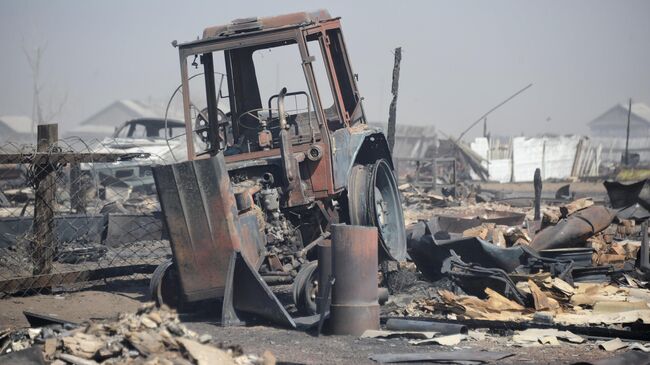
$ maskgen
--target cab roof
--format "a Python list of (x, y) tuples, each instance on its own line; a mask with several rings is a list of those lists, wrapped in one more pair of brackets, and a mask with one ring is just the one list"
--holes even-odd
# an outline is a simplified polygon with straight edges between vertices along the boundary
[(294, 26), (300, 26), (323, 22), (332, 19), (328, 11), (323, 9), (312, 12), (299, 12), (269, 17), (253, 17), (236, 19), (225, 25), (218, 25), (210, 27), (204, 29), (202, 39), (203, 40), (226, 37), (236, 34), (250, 32), (256, 32)]

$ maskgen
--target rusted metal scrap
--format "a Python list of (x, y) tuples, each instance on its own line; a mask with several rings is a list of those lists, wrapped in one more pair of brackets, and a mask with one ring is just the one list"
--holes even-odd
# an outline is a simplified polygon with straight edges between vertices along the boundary
[[(241, 224), (248, 219), (246, 213), (239, 214), (223, 155), (219, 154), (211, 158), (155, 167), (153, 171), (160, 200), (170, 234), (170, 240), (176, 261), (174, 266), (168, 266), (169, 270), (177, 271), (182, 300), (192, 302), (210, 298), (222, 298), (221, 322), (225, 324), (233, 324), (240, 321), (239, 311), (253, 313), (285, 326), (296, 327), (294, 322), (257, 272), (264, 249), (259, 243), (260, 227)], [(154, 286), (164, 287), (165, 283), (161, 282)], [(253, 215), (252, 223), (258, 223)]]
[(634, 219), (638, 221), (646, 219), (650, 216), (650, 180), (646, 179), (630, 184), (624, 184), (615, 181), (613, 182), (605, 181), (604, 185), (607, 191), (610, 203), (614, 209), (619, 209), (617, 216), (622, 219)]
[(574, 247), (581, 247), (585, 245), (586, 239), (597, 233), (602, 231), (610, 225), (615, 215), (614, 211), (602, 206), (592, 206), (577, 213), (565, 219), (560, 220), (556, 225), (548, 227), (538, 232), (531, 242), (530, 247), (539, 250)]
[(625, 208), (638, 203), (650, 211), (650, 180), (646, 179), (630, 184), (625, 184), (615, 181), (605, 181), (603, 184), (607, 191), (611, 206), (616, 209)]
[(378, 299), (377, 258), (378, 238), (377, 229), (373, 227), (338, 225), (332, 225), (332, 272), (336, 280), (332, 294), (332, 303), (330, 309), (330, 328), (333, 334), (347, 334), (360, 335), (366, 330), (371, 329), (378, 330), (380, 317)]

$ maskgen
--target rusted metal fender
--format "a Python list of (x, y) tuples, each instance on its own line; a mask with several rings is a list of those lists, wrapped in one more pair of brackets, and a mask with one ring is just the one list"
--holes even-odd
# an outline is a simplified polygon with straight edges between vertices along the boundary
[(536, 234), (530, 245), (534, 249), (538, 250), (584, 246), (586, 239), (597, 233), (602, 231), (610, 225), (616, 212), (603, 206), (592, 206), (568, 217), (559, 221), (556, 225), (545, 228)]
[(388, 161), (392, 169), (394, 169), (390, 152), (385, 136), (381, 128), (370, 126), (366, 124), (362, 124), (349, 128), (342, 128), (332, 133), (331, 138), (334, 190), (346, 189), (353, 165), (356, 163), (371, 163), (382, 158)]

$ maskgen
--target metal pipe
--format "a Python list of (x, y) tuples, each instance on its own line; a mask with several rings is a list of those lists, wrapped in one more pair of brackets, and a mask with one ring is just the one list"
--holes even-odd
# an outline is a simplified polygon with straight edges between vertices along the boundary
[(650, 272), (650, 256), (649, 258), (650, 251), (648, 246), (650, 241), (648, 233), (648, 219), (641, 225), (642, 241), (640, 249), (640, 268), (645, 272)]
[(267, 285), (277, 285), (290, 284), (293, 280), (294, 279), (290, 276), (280, 275), (263, 275), (261, 277)]
[(464, 325), (451, 323), (435, 322), (392, 318), (386, 322), (386, 329), (394, 331), (411, 331), (434, 332), (444, 335), (461, 334), (467, 334), (469, 329)]
[(279, 126), (282, 131), (283, 130), (287, 128), (287, 123), (285, 114), (285, 110), (284, 99), (287, 92), (287, 88), (283, 88), (278, 95), (278, 104)]
[(332, 271), (335, 281), (332, 292), (332, 299), (329, 328), (333, 334), (361, 335), (366, 329), (379, 329), (378, 279), (377, 275), (378, 259), (378, 235), (376, 227), (355, 226), (336, 224), (331, 226), (332, 238)]
[(332, 253), (331, 240), (325, 239), (319, 242), (317, 246), (318, 264), (318, 288), (316, 304), (317, 304), (317, 313), (321, 314), (329, 311), (329, 297), (331, 293), (331, 290), (324, 290), (332, 274)]
[(306, 254), (313, 248), (317, 245), (321, 244), (322, 241), (330, 237), (330, 232), (324, 232), (318, 237), (306, 246), (301, 250), (299, 251), (298, 256), (301, 257), (305, 257)]

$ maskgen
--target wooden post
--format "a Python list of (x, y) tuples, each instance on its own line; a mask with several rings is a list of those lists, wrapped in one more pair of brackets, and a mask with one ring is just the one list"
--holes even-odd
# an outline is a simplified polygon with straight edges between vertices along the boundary
[(534, 220), (537, 221), (541, 220), (541, 205), (542, 183), (541, 172), (539, 168), (537, 168), (534, 173)]
[(82, 214), (86, 213), (85, 204), (85, 191), (82, 191), (81, 176), (81, 171), (80, 164), (76, 162), (70, 164), (70, 190), (69, 192), (70, 196), (71, 208), (74, 212), (78, 214)]
[(401, 55), (401, 47), (397, 47), (395, 50), (394, 66), (393, 70), (391, 91), (393, 96), (389, 109), (389, 116), (387, 130), (387, 140), (389, 147), (392, 153), (394, 146), (395, 142), (396, 124), (396, 107), (398, 95), (398, 86), (400, 69)]
[[(34, 236), (32, 260), (33, 260), (33, 274), (37, 275), (50, 274), (52, 267), (52, 262), (54, 250), (54, 210), (56, 187), (56, 171), (46, 159), (42, 164), (34, 168), (35, 172), (34, 183), (36, 188), (33, 227)], [(37, 152), (48, 152), (58, 139), (58, 124), (37, 125)]]
[(628, 166), (629, 162), (629, 144), (630, 130), (631, 112), (632, 104), (632, 100), (630, 97), (629, 102), (629, 104), (627, 120), (627, 125), (626, 140), (625, 149), (624, 162), (625, 166)]
[(432, 188), (433, 190), (437, 190), (437, 172), (438, 168), (437, 164), (436, 157), (432, 157), (431, 161), (432, 171)]

